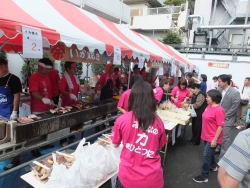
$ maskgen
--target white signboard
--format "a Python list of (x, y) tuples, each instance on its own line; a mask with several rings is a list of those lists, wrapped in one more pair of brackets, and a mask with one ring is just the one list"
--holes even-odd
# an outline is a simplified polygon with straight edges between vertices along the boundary
[(43, 56), (43, 48), (41, 31), (40, 29), (32, 28), (24, 26), (22, 26), (23, 42), (23, 57), (30, 58), (42, 58)]
[(140, 56), (139, 59), (138, 68), (143, 68), (144, 67), (144, 63), (145, 59), (143, 56)]
[(121, 65), (121, 51), (120, 47), (114, 46), (114, 58), (113, 56), (114, 60), (113, 58), (113, 64), (120, 65)]
[(160, 67), (158, 70), (158, 74), (159, 76), (164, 75), (164, 71), (163, 67)]

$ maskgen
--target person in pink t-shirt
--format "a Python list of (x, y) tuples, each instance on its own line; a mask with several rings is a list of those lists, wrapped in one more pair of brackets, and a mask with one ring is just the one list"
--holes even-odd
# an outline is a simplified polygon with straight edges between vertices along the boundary
[(220, 106), (220, 104), (222, 97), (221, 93), (217, 90), (216, 89), (212, 89), (207, 92), (207, 98), (206, 98), (208, 105), (204, 112), (202, 116), (202, 132), (201, 137), (204, 141), (203, 163), (201, 175), (197, 176), (193, 178), (194, 181), (200, 183), (204, 182), (208, 182), (208, 179), (209, 171), (217, 171), (217, 165), (214, 156), (215, 151), (217, 144), (221, 144), (222, 142), (224, 133), (223, 128), (225, 124), (224, 119), (225, 121), (225, 113), (224, 109)]
[(178, 108), (181, 108), (181, 105), (185, 100), (187, 98), (190, 96), (190, 92), (188, 88), (187, 87), (187, 81), (183, 78), (181, 78), (178, 83), (178, 86), (174, 87), (174, 88), (171, 93), (171, 102), (175, 104)]
[[(127, 90), (121, 95), (121, 96), (118, 103), (117, 108), (118, 110), (124, 114), (128, 111), (128, 104), (129, 98), (131, 91), (131, 89)], [(138, 81), (143, 81), (143, 78), (139, 75), (135, 75), (134, 78), (133, 82), (131, 82), (132, 85)]]
[(129, 100), (128, 112), (122, 115), (116, 120), (112, 133), (112, 142), (116, 148), (122, 143), (124, 147), (123, 147), (120, 158), (119, 170), (116, 183), (116, 187), (138, 187), (157, 188), (161, 188), (164, 186), (163, 171), (161, 165), (161, 158), (158, 150), (163, 147), (167, 142), (167, 140), (163, 122), (155, 113), (157, 103), (154, 97), (152, 87), (146, 82), (137, 81), (132, 88)]

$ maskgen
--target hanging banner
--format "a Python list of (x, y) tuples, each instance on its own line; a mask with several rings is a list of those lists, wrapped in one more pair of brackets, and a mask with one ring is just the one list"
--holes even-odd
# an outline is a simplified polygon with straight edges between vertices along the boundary
[(157, 75), (161, 76), (164, 75), (164, 71), (163, 67), (160, 67), (158, 70)]
[(149, 61), (147, 64), (148, 67), (153, 68), (158, 68), (163, 67), (163, 63), (161, 62), (153, 62)]
[(121, 51), (120, 47), (114, 46), (114, 55), (113, 64), (117, 65), (121, 65)]
[(143, 56), (140, 56), (139, 59), (138, 68), (143, 68), (144, 67), (144, 63), (145, 59)]
[(227, 68), (228, 70), (229, 66), (229, 63), (225, 63), (215, 62), (208, 62), (208, 67), (212, 67), (221, 68)]
[(22, 26), (22, 30), (23, 46), (23, 57), (28, 58), (42, 58), (43, 56), (43, 48), (41, 30), (39, 29), (23, 26)]
[(69, 61), (78, 62), (83, 62), (97, 64), (103, 64), (105, 60), (105, 56), (104, 54), (100, 54), (98, 50), (93, 51), (95, 52), (90, 52), (87, 47), (86, 47), (81, 50), (78, 49), (76, 45), (72, 45), (71, 47), (68, 47), (63, 43), (60, 42), (50, 48), (50, 59), (55, 60)]

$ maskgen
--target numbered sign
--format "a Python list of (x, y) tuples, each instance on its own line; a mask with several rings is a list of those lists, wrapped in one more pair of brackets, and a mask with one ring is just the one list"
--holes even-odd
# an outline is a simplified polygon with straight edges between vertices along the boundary
[(113, 64), (120, 65), (121, 65), (121, 51), (120, 47), (114, 46), (114, 58), (113, 56), (114, 60), (113, 58)]
[(145, 58), (143, 56), (140, 56), (139, 59), (138, 67), (141, 68), (145, 67), (144, 66), (144, 64)]
[(43, 48), (42, 39), (41, 30), (35, 28), (31, 28), (26, 26), (22, 26), (23, 42), (23, 57), (30, 58), (42, 58), (43, 56)]

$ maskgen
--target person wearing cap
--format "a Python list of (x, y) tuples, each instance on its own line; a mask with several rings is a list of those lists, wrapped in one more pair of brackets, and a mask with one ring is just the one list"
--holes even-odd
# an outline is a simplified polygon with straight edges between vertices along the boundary
[(48, 76), (51, 82), (51, 86), (52, 90), (51, 89), (52, 95), (52, 99), (54, 104), (58, 105), (59, 101), (59, 97), (60, 93), (59, 88), (60, 77), (58, 71), (54, 69), (54, 65), (51, 60), (51, 64), (52, 68), (48, 74)]
[(69, 106), (73, 106), (71, 105), (77, 104), (78, 97), (78, 93), (80, 90), (80, 83), (79, 79), (76, 74), (77, 66), (75, 62), (67, 61), (66, 61), (64, 65), (65, 71), (64, 75), (60, 81), (59, 89), (61, 94), (62, 94), (62, 107)]
[[(131, 91), (131, 89), (129, 89), (125, 91), (121, 96), (117, 105), (117, 109), (124, 114), (127, 112), (128, 112), (128, 104), (129, 98)], [(133, 78), (133, 82), (131, 82), (132, 86), (131, 87), (138, 81), (142, 82), (143, 80), (143, 78), (139, 75), (135, 75), (134, 80)]]
[(157, 87), (153, 89), (155, 99), (156, 99), (158, 105), (160, 103), (163, 96), (163, 91), (161, 87)]
[(34, 74), (33, 73), (29, 79), (29, 91), (31, 95), (31, 110), (32, 114), (36, 114), (46, 112), (50, 110), (51, 109), (52, 99), (51, 83), (48, 74), (52, 68), (51, 64), (51, 60), (47, 58), (44, 58), (39, 60), (38, 65), (38, 70)]
[(20, 94), (22, 91), (22, 86), (19, 78), (13, 74), (9, 73), (8, 62), (4, 58), (0, 58), (0, 116), (1, 116), (9, 120), (14, 120), (18, 118), (19, 102), (20, 98)]
[(107, 64), (105, 69), (105, 73), (101, 74), (101, 75), (97, 83), (96, 82), (95, 91), (95, 97), (93, 98), (97, 99), (97, 91), (100, 85), (101, 89), (100, 101), (101, 100), (105, 100), (113, 97), (113, 88), (117, 91), (119, 91), (117, 87), (116, 89), (116, 82), (113, 76), (112, 75), (114, 72), (114, 65), (112, 64)]

